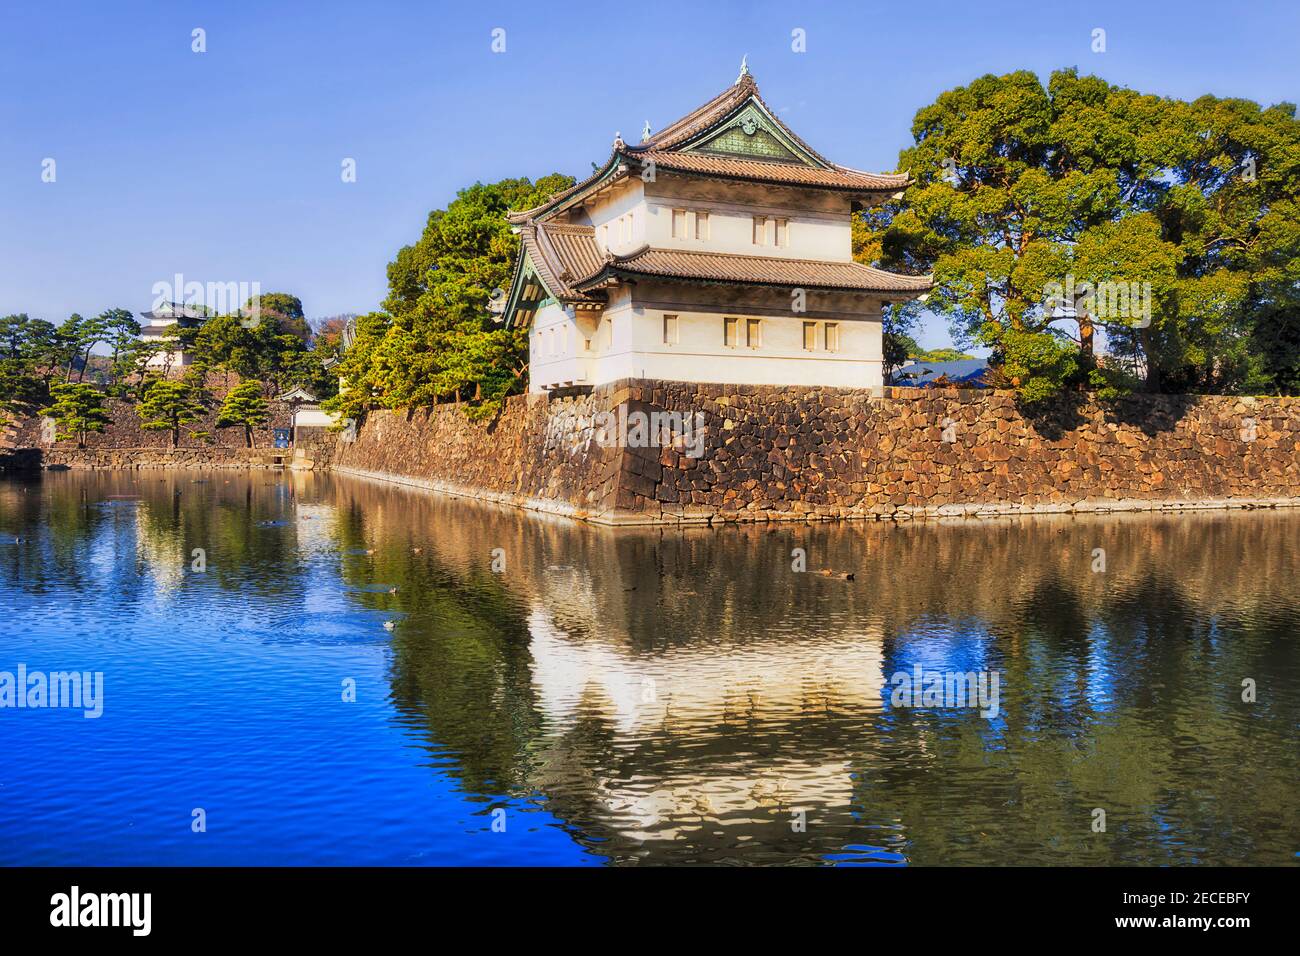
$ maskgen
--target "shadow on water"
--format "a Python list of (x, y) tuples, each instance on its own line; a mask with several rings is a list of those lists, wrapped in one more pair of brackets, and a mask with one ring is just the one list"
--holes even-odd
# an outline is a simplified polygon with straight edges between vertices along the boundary
[[(27, 587), (94, 587), (106, 561), (125, 592), (156, 587), (202, 543), (223, 555), (209, 586), (295, 598), (289, 638), (253, 618), (243, 639), (388, 641), (392, 719), (428, 763), (486, 809), (504, 799), (533, 801), (590, 853), (616, 863), (995, 864), (1292, 863), (1300, 838), (1294, 791), (1300, 770), (1293, 732), (1300, 720), (1300, 642), (1297, 631), (1300, 514), (1254, 513), (748, 527), (678, 531), (597, 528), (357, 481), (314, 476), (190, 479), (141, 475), (49, 476), (42, 482), (0, 484), (0, 541), (24, 534), (26, 543), (0, 548), (0, 574), (22, 575)], [(999, 674), (997, 714), (959, 707), (908, 708), (895, 703), (894, 676), (915, 669)], [(317, 619), (299, 595), (319, 588), (344, 597), (350, 610)], [(140, 496), (132, 505), (99, 506), (111, 494)], [(806, 551), (808, 572), (794, 573), (795, 549)], [(1247, 679), (1259, 686), (1256, 703), (1241, 699)], [(1105, 810), (1106, 832), (1093, 832), (1097, 809)], [(816, 573), (853, 571), (853, 582)]]

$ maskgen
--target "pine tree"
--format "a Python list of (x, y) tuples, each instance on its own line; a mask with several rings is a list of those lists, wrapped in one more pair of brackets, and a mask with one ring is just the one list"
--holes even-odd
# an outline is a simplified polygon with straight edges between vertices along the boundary
[(79, 447), (84, 447), (86, 433), (91, 432), (103, 432), (111, 420), (105, 408), (103, 395), (93, 386), (85, 383), (60, 383), (51, 389), (53, 404), (41, 412), (52, 417), (56, 423), (56, 439), (61, 441), (75, 436)]
[(217, 426), (243, 425), (245, 430), (246, 447), (253, 448), (253, 428), (266, 424), (269, 419), (269, 407), (262, 393), (262, 382), (245, 380), (234, 387), (227, 395), (218, 413)]
[(198, 394), (191, 384), (181, 381), (161, 379), (149, 385), (137, 409), (142, 422), (141, 427), (147, 430), (169, 430), (171, 434), (173, 449), (179, 445), (179, 431), (181, 426), (201, 420), (205, 410)]

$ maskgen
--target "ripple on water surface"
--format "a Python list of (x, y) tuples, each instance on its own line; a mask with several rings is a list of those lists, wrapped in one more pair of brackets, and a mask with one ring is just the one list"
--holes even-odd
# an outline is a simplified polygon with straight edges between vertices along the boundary
[[(787, 526), (679, 531), (595, 528), (307, 472), (280, 475), (69, 473), (0, 482), (0, 669), (102, 671), (104, 715), (38, 708), (0, 713), (0, 752), (32, 756), (8, 761), (0, 787), (0, 863), (787, 863), (824, 865), (1294, 863), (1300, 838), (1295, 802), (1300, 679), (1296, 580), (1300, 560), (1300, 513), (1087, 517), (991, 522)], [(900, 675), (997, 675), (995, 708), (900, 697)], [(792, 570), (792, 549), (807, 553), (808, 572)], [(1107, 833), (1093, 833), (1093, 812), (1106, 809)], [(203, 810), (208, 832), (192, 832), (194, 811)], [(1106, 551), (1105, 573), (1092, 571), (1096, 548)]]

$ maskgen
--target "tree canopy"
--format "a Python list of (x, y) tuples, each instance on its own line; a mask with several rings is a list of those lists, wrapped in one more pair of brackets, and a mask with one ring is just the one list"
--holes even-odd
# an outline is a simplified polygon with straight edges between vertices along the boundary
[(228, 392), (219, 410), (216, 423), (217, 427), (236, 425), (243, 425), (247, 447), (253, 447), (253, 429), (266, 424), (269, 418), (268, 404), (262, 394), (262, 383), (254, 380), (243, 380)]
[(431, 212), (420, 240), (401, 249), (388, 267), (389, 291), (381, 312), (357, 317), (355, 343), (344, 355), (337, 369), (346, 382), (347, 392), (327, 406), (352, 416), (369, 406), (404, 407), (451, 401), (472, 403), (472, 415), (493, 415), (503, 398), (524, 388), (528, 354), (526, 329), (506, 329), (494, 325), (488, 317), (487, 303), (492, 291), (508, 285), (519, 243), (505, 219), (506, 210), (532, 207), (573, 184), (573, 178), (554, 173), (538, 180), (509, 179), (462, 189), (449, 207)]
[(103, 432), (111, 419), (104, 406), (104, 395), (91, 384), (64, 382), (52, 387), (53, 404), (42, 411), (56, 422), (56, 440), (64, 440), (75, 437), (79, 446), (84, 446), (86, 434), (90, 432)]
[(205, 411), (202, 395), (192, 382), (172, 379), (157, 379), (148, 385), (137, 407), (137, 412), (141, 420), (141, 429), (170, 431), (172, 447), (179, 445), (179, 431), (181, 427), (201, 420)]
[(330, 343), (318, 348), (298, 297), (285, 293), (267, 293), (248, 301), (239, 314), (217, 316), (204, 322), (194, 335), (193, 351), (197, 361), (216, 369), (224, 369), (244, 379), (254, 379), (278, 393), (300, 385), (318, 394), (329, 395), (336, 389), (337, 378), (325, 370), (323, 361), (336, 353), (338, 347)]
[[(959, 345), (986, 345), (1005, 378), (1030, 401), (1072, 385), (1114, 393), (1141, 386), (1154, 391), (1295, 391), (1300, 382), (1300, 127), (1291, 103), (1264, 108), (1247, 100), (1205, 96), (1191, 102), (1146, 95), (1067, 69), (1053, 73), (1045, 87), (1031, 71), (984, 77), (946, 93), (916, 113), (912, 145), (900, 153), (899, 165), (915, 179), (901, 200), (868, 212), (854, 232), (857, 257), (913, 272), (933, 271), (937, 286), (926, 304), (948, 316)], [(1097, 329), (1104, 329), (1109, 353), (1100, 363), (1093, 345)]]

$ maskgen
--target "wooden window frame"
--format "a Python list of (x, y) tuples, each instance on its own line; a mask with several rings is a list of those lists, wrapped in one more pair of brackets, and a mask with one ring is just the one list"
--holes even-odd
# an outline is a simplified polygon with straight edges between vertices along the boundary
[(823, 339), (825, 350), (829, 352), (840, 352), (841, 342), (840, 323), (836, 322), (828, 322), (824, 324)]
[(663, 313), (663, 343), (666, 345), (675, 345), (680, 343), (680, 322), (678, 314)]
[[(671, 235), (674, 240), (685, 240), (689, 238), (689, 219), (687, 210), (674, 208), (671, 212)], [(678, 226), (680, 216), (681, 228), (679, 232)]]

